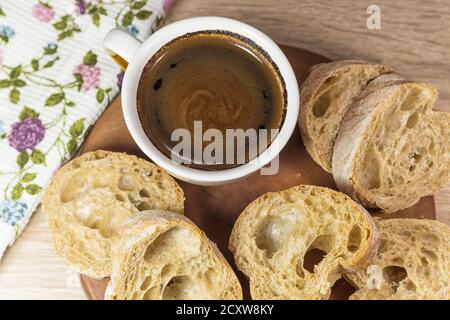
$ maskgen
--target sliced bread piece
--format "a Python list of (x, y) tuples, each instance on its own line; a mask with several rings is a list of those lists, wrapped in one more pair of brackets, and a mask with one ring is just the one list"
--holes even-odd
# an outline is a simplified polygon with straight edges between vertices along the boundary
[(301, 107), (299, 119), (299, 124), (303, 142), (307, 150), (313, 159), (326, 171), (331, 172), (332, 168), (332, 158), (333, 148), (341, 120), (353, 101), (357, 98), (368, 82), (380, 75), (391, 71), (390, 68), (384, 65), (360, 61), (346, 60), (317, 65), (312, 68), (310, 74), (301, 87)]
[(125, 220), (140, 211), (151, 209), (160, 209), (169, 210), (179, 213), (183, 212), (184, 195), (182, 190), (170, 176), (157, 166), (149, 162), (127, 154), (102, 151), (95, 151), (83, 155), (71, 161), (61, 168), (54, 177), (43, 199), (43, 209), (47, 216), (56, 252), (65, 259), (68, 264), (75, 268), (80, 272), (96, 278), (109, 276), (111, 271), (111, 245), (117, 238), (117, 227)]
[[(344, 194), (327, 188), (305, 185), (300, 185), (284, 191), (265, 194), (254, 201), (246, 208), (236, 221), (230, 238), (229, 247), (234, 254), (235, 261), (238, 267), (250, 280), (250, 290), (253, 299), (328, 299), (333, 285), (343, 274), (364, 268), (375, 254), (378, 243), (378, 234), (372, 219), (365, 209), (357, 204)], [(311, 269), (308, 255), (317, 249), (324, 252), (324, 258)]]
[(355, 274), (345, 276), (359, 288), (349, 299), (435, 299), (450, 300), (450, 227), (437, 221), (412, 219), (387, 219), (376, 222), (380, 233), (380, 245), (377, 255), (368, 267)]
[(386, 76), (377, 80), (370, 84), (348, 111), (342, 121), (339, 133), (334, 147), (333, 162), (333, 176), (339, 189), (367, 207), (380, 208), (387, 213), (394, 212), (411, 206), (418, 202), (421, 197), (433, 194), (443, 187), (450, 179), (450, 113), (435, 112), (431, 109), (437, 98), (437, 91), (429, 85), (393, 79)]
[(133, 217), (120, 229), (121, 241), (117, 242), (111, 279), (105, 295), (106, 299), (123, 300), (185, 300), (242, 299), (242, 290), (239, 282), (232, 269), (217, 248), (198, 227), (185, 217), (180, 215), (162, 211), (145, 211)]

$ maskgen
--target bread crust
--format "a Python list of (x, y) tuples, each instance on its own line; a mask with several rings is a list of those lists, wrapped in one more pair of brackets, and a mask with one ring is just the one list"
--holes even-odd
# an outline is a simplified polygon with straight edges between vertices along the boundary
[(385, 219), (375, 221), (380, 232), (381, 246), (376, 256), (367, 268), (345, 276), (348, 281), (353, 284), (358, 291), (352, 295), (350, 299), (434, 299), (450, 300), (450, 227), (440, 222), (423, 219)]
[[(133, 215), (140, 210), (126, 196), (139, 191), (125, 191), (119, 190), (122, 198), (118, 199), (109, 191), (117, 181), (109, 180), (118, 176), (131, 174), (158, 175), (161, 185), (166, 191), (152, 182), (146, 182), (141, 186), (144, 190), (148, 188), (155, 194), (147, 195), (152, 199), (159, 197), (165, 200), (164, 192), (167, 192), (167, 200), (171, 203), (153, 204), (157, 206), (167, 206), (176, 211), (183, 213), (184, 193), (173, 178), (155, 165), (142, 159), (127, 154), (100, 150), (84, 154), (69, 162), (58, 170), (44, 196), (42, 207), (47, 216), (49, 228), (52, 235), (53, 245), (57, 254), (64, 258), (65, 262), (77, 271), (97, 279), (109, 276), (111, 271), (111, 244), (117, 240), (113, 230), (127, 217)], [(151, 181), (149, 177), (145, 176), (143, 181)], [(132, 169), (138, 170), (136, 174)]]
[[(229, 241), (229, 249), (233, 252), (236, 264), (241, 271), (249, 278), (252, 299), (327, 299), (330, 295), (332, 284), (344, 274), (355, 272), (367, 266), (376, 253), (379, 242), (379, 237), (377, 229), (371, 217), (366, 210), (352, 200), (346, 195), (327, 188), (307, 185), (299, 185), (283, 191), (268, 193), (258, 198), (246, 207), (235, 223)], [(354, 219), (358, 219), (359, 226), (364, 230), (366, 237), (360, 244), (358, 248), (350, 258), (336, 259), (340, 261), (329, 266), (324, 275), (316, 275), (326, 277), (319, 285), (322, 289), (318, 292), (304, 292), (296, 290), (287, 290), (276, 295), (267, 288), (271, 279), (266, 279), (266, 272), (275, 275), (279, 280), (278, 274), (282, 272), (275, 267), (275, 255), (267, 256), (268, 250), (259, 249), (252, 234), (256, 234), (255, 225), (258, 229), (267, 217), (277, 216), (276, 207), (284, 206), (284, 201), (297, 201), (293, 199), (305, 194), (327, 199), (345, 206)], [(320, 217), (311, 217), (312, 221), (321, 224)], [(286, 223), (282, 227), (288, 227), (294, 223)], [(306, 281), (318, 281), (311, 278)], [(348, 224), (347, 228), (354, 229)], [(282, 287), (287, 284), (278, 284)], [(297, 272), (288, 271), (292, 274)], [(315, 235), (320, 238), (320, 234)]]
[[(228, 281), (222, 281), (220, 284), (214, 283), (224, 287), (220, 290), (227, 290), (226, 293), (221, 293), (222, 298), (242, 299), (242, 289), (238, 280), (233, 270), (215, 244), (208, 239), (204, 232), (185, 216), (173, 212), (154, 210), (142, 212), (128, 220), (120, 229), (121, 241), (116, 244), (117, 258), (114, 260), (112, 276), (105, 295), (105, 299), (119, 299), (130, 298), (130, 292), (125, 291), (133, 284), (127, 282), (127, 280), (132, 278), (129, 273), (137, 268), (133, 263), (138, 263), (139, 259), (134, 253), (134, 249), (138, 247), (147, 248), (147, 245), (152, 245), (154, 240), (160, 235), (175, 227), (181, 227), (190, 230), (204, 245), (202, 255), (207, 255), (209, 258), (214, 260), (215, 269), (221, 269), (220, 277), (225, 277)], [(191, 299), (196, 299), (196, 297), (191, 297)]]
[[(335, 137), (335, 133), (330, 136), (314, 137), (312, 123), (316, 121), (313, 115), (313, 108), (317, 100), (321, 93), (320, 90), (326, 81), (332, 77), (336, 77), (343, 72), (355, 73), (359, 70), (367, 68), (367, 72), (371, 71), (373, 75), (364, 81), (369, 81), (381, 74), (387, 73), (392, 71), (389, 67), (381, 64), (358, 60), (343, 60), (328, 63), (324, 63), (313, 66), (310, 70), (310, 74), (301, 87), (301, 105), (298, 122), (303, 142), (308, 152), (314, 160), (317, 163), (328, 172), (332, 172), (332, 154)], [(334, 120), (337, 126), (345, 113), (348, 106), (343, 105), (335, 116), (339, 118)], [(362, 89), (355, 88), (355, 99)]]
[[(344, 117), (341, 124), (334, 148), (333, 157), (333, 176), (338, 188), (366, 207), (375, 208), (380, 208), (387, 213), (394, 212), (411, 206), (418, 202), (421, 197), (435, 193), (439, 189), (448, 181), (449, 173), (449, 155), (444, 155), (441, 159), (444, 163), (441, 168), (439, 181), (426, 187), (421, 185), (420, 191), (413, 190), (407, 194), (405, 189), (396, 191), (392, 188), (393, 196), (382, 198), (366, 188), (362, 180), (362, 174), (359, 169), (363, 164), (368, 165), (365, 157), (368, 153), (369, 143), (377, 134), (378, 126), (390, 111), (394, 100), (401, 90), (422, 90), (431, 93), (428, 109), (422, 112), (432, 112), (431, 107), (437, 98), (437, 93), (435, 89), (425, 84), (419, 84), (404, 80), (399, 77), (393, 79), (387, 75), (365, 88), (360, 97), (351, 107)], [(449, 153), (445, 144), (436, 146), (442, 149), (444, 153)], [(445, 121), (445, 117), (441, 117), (441, 123)]]

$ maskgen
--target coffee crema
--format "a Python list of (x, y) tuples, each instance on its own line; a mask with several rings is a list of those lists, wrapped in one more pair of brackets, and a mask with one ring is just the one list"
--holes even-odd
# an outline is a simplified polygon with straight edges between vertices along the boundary
[[(173, 40), (160, 49), (148, 62), (144, 69), (139, 83), (137, 99), (139, 117), (146, 134), (159, 150), (170, 157), (170, 151), (178, 142), (171, 140), (172, 133), (177, 129), (187, 129), (194, 137), (194, 121), (201, 121), (203, 131), (210, 129), (219, 129), (224, 137), (223, 146), (227, 145), (225, 130), (230, 129), (280, 129), (284, 120), (287, 94), (283, 80), (276, 66), (264, 51), (250, 40), (229, 32), (214, 31), (187, 34)], [(197, 163), (191, 165), (206, 170), (234, 167), (236, 163), (218, 163), (214, 165)], [(267, 147), (274, 138), (272, 135), (267, 142)], [(251, 160), (249, 156), (246, 161)]]

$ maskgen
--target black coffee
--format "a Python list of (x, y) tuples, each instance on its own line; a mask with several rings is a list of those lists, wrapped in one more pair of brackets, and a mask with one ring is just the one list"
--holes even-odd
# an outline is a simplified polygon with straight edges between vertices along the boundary
[[(286, 94), (283, 82), (277, 68), (264, 52), (249, 40), (229, 33), (216, 31), (189, 34), (171, 41), (157, 52), (146, 65), (138, 89), (138, 109), (140, 120), (147, 135), (160, 150), (170, 156), (170, 150), (179, 142), (171, 140), (172, 132), (179, 128), (188, 129), (194, 137), (194, 121), (201, 121), (203, 131), (212, 128), (220, 130), (223, 134), (225, 146), (225, 129), (279, 129), (284, 119), (286, 99)], [(235, 165), (222, 163), (217, 166), (200, 166), (203, 169), (227, 168)]]

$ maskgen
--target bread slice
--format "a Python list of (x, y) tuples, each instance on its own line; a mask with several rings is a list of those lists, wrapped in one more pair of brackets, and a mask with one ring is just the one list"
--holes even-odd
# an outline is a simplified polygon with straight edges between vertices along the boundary
[(155, 165), (142, 159), (122, 153), (95, 151), (83, 155), (71, 161), (61, 168), (54, 177), (43, 199), (43, 209), (48, 218), (48, 222), (56, 252), (65, 259), (67, 263), (80, 272), (95, 278), (99, 278), (109, 276), (111, 271), (111, 245), (117, 238), (117, 228), (123, 221), (141, 211), (149, 209), (162, 209), (182, 213), (184, 198), (183, 191), (171, 177)]
[(380, 233), (381, 242), (377, 255), (366, 269), (347, 276), (359, 289), (349, 299), (437, 299), (450, 300), (450, 227), (437, 221), (412, 219), (387, 219), (376, 222)]
[(185, 300), (242, 299), (242, 291), (239, 281), (231, 268), (217, 248), (198, 227), (185, 217), (180, 215), (162, 211), (145, 211), (133, 217), (120, 230), (122, 238), (117, 244), (112, 276), (105, 295), (106, 299), (122, 300), (126, 299), (141, 300)]
[[(346, 195), (327, 188), (305, 185), (300, 185), (284, 191), (268, 193), (258, 198), (247, 207), (236, 221), (230, 238), (229, 247), (234, 254), (235, 261), (238, 267), (250, 279), (250, 290), (253, 299), (328, 299), (333, 285), (343, 274), (364, 268), (376, 253), (378, 242), (378, 234), (372, 219), (365, 209), (354, 202)], [(317, 249), (325, 253), (323, 259), (312, 268), (306, 265), (310, 263), (308, 255)]]
[(378, 79), (370, 84), (348, 111), (342, 121), (339, 133), (334, 147), (333, 160), (333, 175), (339, 189), (367, 207), (380, 208), (387, 213), (394, 212), (411, 206), (418, 202), (421, 197), (433, 194), (443, 187), (450, 179), (450, 113), (435, 112), (431, 109), (437, 98), (437, 91), (429, 85), (385, 77)]
[(302, 137), (305, 147), (313, 159), (327, 172), (331, 172), (332, 168), (332, 158), (333, 148), (341, 120), (353, 101), (358, 97), (369, 81), (380, 75), (391, 71), (390, 68), (384, 65), (361, 61), (343, 60), (314, 66), (301, 88), (301, 106), (299, 120), (299, 124)]

